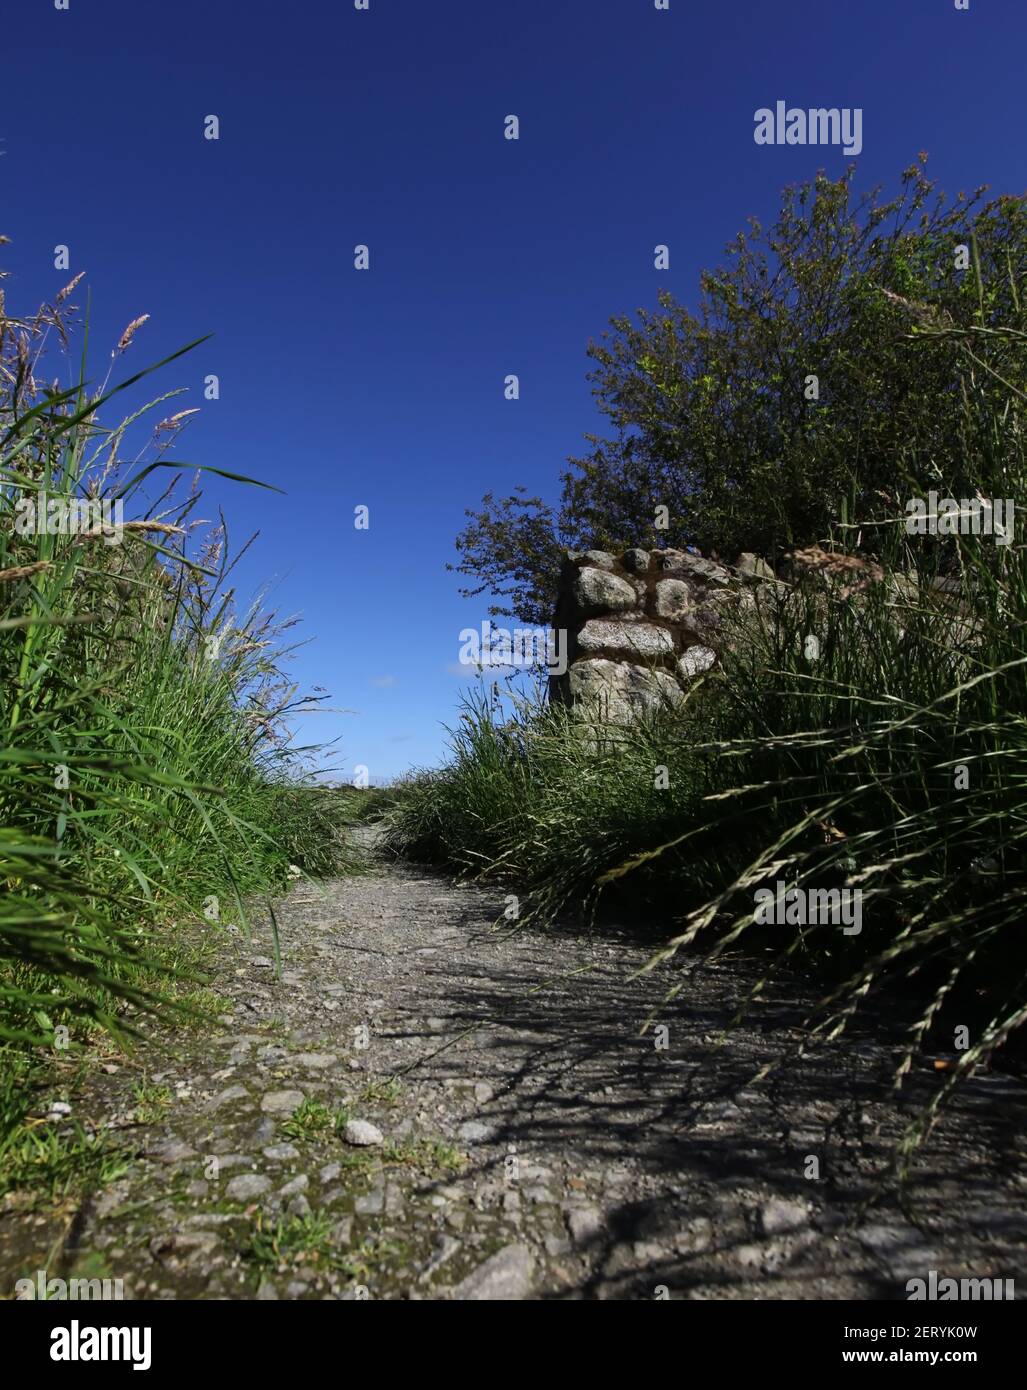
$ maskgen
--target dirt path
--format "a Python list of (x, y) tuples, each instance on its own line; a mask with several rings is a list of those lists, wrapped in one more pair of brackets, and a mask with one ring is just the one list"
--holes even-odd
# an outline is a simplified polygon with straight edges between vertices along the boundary
[[(753, 980), (753, 963), (738, 959), (697, 973), (671, 1007), (655, 1007), (667, 1046), (639, 1030), (680, 970), (630, 980), (647, 953), (629, 940), (494, 931), (503, 899), (410, 869), (378, 865), (367, 875), (296, 890), (279, 909), (284, 977), (276, 981), (266, 923), (251, 943), (235, 936), (221, 958), (217, 990), (230, 1003), (217, 1032), (160, 1034), (130, 1063), (92, 1077), (72, 1101), (77, 1117), (107, 1128), (138, 1155), (126, 1175), (70, 1214), (49, 1274), (121, 1277), (127, 1297), (302, 1298), (906, 1298), (905, 1280), (929, 1275), (1016, 1278), (1027, 1289), (1026, 1089), (999, 1073), (971, 1083), (918, 1162), (907, 1198), (859, 1209), (928, 1074), (917, 1075), (897, 1105), (887, 1085), (890, 1057), (880, 1020), (848, 1043), (752, 1087), (754, 1071), (797, 1037), (802, 1008), (773, 994), (720, 1051), (713, 1036)], [(3, 1291), (47, 1260), (55, 1225), (10, 1203), (0, 1220)], [(328, 1117), (340, 1108), (380, 1130), (383, 1143), (351, 1144)], [(131, 1090), (142, 1068), (159, 1095), (143, 1125)]]

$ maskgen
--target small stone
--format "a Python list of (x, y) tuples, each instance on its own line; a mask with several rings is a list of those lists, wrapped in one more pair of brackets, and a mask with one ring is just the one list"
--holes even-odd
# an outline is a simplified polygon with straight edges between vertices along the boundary
[(460, 1248), (460, 1242), (452, 1237), (443, 1235), (434, 1255), (420, 1276), (420, 1282), (427, 1282)]
[(495, 1128), (480, 1121), (471, 1120), (461, 1124), (456, 1134), (462, 1142), (470, 1143), (489, 1142), (495, 1135)]
[(686, 680), (694, 679), (698, 675), (712, 667), (716, 661), (716, 653), (710, 648), (700, 645), (696, 645), (687, 649), (683, 656), (677, 661), (677, 670), (680, 677)]
[(275, 1286), (268, 1278), (264, 1277), (261, 1281), (256, 1294), (257, 1301), (276, 1301), (280, 1298)]
[(657, 567), (665, 573), (686, 574), (697, 577), (710, 584), (729, 585), (731, 578), (730, 573), (721, 566), (698, 555), (669, 548), (657, 554)]
[(376, 1215), (382, 1213), (384, 1202), (384, 1190), (380, 1188), (354, 1198), (354, 1214), (359, 1215)]
[(256, 1173), (239, 1174), (229, 1182), (226, 1189), (226, 1196), (231, 1200), (246, 1201), (261, 1195), (269, 1190), (271, 1186), (270, 1178)]
[(625, 551), (623, 555), (623, 563), (626, 569), (634, 573), (644, 573), (649, 569), (650, 557), (649, 552), (640, 548), (632, 548)]
[(578, 1244), (587, 1243), (600, 1235), (604, 1228), (603, 1214), (596, 1206), (578, 1206), (569, 1209), (566, 1214), (568, 1228), (573, 1239)]
[(326, 1165), (319, 1171), (319, 1180), (322, 1185), (325, 1185), (336, 1180), (341, 1172), (341, 1165), (337, 1163), (331, 1163)]
[(234, 1101), (248, 1098), (248, 1092), (244, 1086), (234, 1085), (217, 1094), (208, 1104), (208, 1110), (216, 1110)]
[(538, 1205), (551, 1203), (555, 1200), (551, 1191), (543, 1185), (534, 1185), (524, 1188), (524, 1194), (531, 1203)]
[(287, 1207), (287, 1214), (292, 1217), (302, 1219), (310, 1215), (312, 1210), (308, 1200), (303, 1194), (299, 1194), (292, 1198)]
[(736, 567), (739, 573), (756, 579), (773, 580), (775, 576), (774, 571), (766, 561), (751, 552), (743, 552), (738, 558)]
[(331, 1235), (333, 1241), (341, 1245), (348, 1246), (351, 1240), (352, 1222), (352, 1217), (347, 1215), (339, 1220), (333, 1228)]
[(282, 1143), (264, 1148), (263, 1153), (269, 1159), (276, 1162), (281, 1162), (293, 1160), (299, 1157), (299, 1151), (292, 1143)]
[(366, 1120), (348, 1120), (343, 1133), (344, 1141), (351, 1145), (364, 1147), (384, 1144), (384, 1136), (378, 1127)]
[(762, 1266), (764, 1258), (764, 1249), (756, 1244), (744, 1244), (736, 1247), (734, 1254), (737, 1261), (745, 1269), (758, 1269)]
[(453, 1289), (454, 1299), (465, 1301), (481, 1301), (492, 1300), (515, 1301), (527, 1299), (531, 1294), (534, 1282), (534, 1258), (529, 1248), (520, 1244), (514, 1244), (503, 1248), (475, 1270)]
[(300, 1174), (284, 1185), (280, 1190), (281, 1197), (290, 1197), (305, 1191), (309, 1186), (309, 1177), (305, 1174)]
[(209, 1256), (220, 1244), (220, 1237), (214, 1232), (202, 1231), (182, 1231), (156, 1236), (149, 1242), (149, 1249), (154, 1258), (163, 1262), (175, 1256), (187, 1258), (198, 1256)]
[(760, 1210), (760, 1219), (763, 1231), (768, 1235), (781, 1234), (804, 1227), (809, 1219), (809, 1206), (804, 1202), (796, 1200), (775, 1198), (767, 1202)]
[(170, 1139), (156, 1146), (151, 1152), (153, 1156), (163, 1163), (169, 1164), (181, 1162), (191, 1158), (196, 1157), (197, 1151), (185, 1142), (177, 1139)]
[(709, 1248), (713, 1237), (713, 1229), (712, 1222), (707, 1217), (696, 1217), (685, 1225), (674, 1237), (675, 1248), (679, 1254), (691, 1254), (704, 1252)]
[(266, 1093), (261, 1102), (261, 1110), (269, 1114), (283, 1114), (290, 1115), (303, 1104), (305, 1097), (302, 1091), (296, 1090), (286, 1090)]
[(232, 1168), (251, 1165), (253, 1161), (252, 1156), (242, 1153), (229, 1153), (216, 1156), (216, 1173), (219, 1175)]
[(337, 1059), (334, 1054), (322, 1053), (302, 1053), (296, 1055), (295, 1062), (311, 1070), (321, 1070), (326, 1069), (334, 1065)]

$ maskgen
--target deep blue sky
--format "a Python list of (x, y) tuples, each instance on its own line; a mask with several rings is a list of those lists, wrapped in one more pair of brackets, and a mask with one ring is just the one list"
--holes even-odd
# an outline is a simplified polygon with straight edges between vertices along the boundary
[[(308, 644), (293, 664), (300, 681), (327, 687), (347, 713), (310, 720), (303, 736), (342, 737), (340, 766), (368, 765), (374, 781), (440, 758), (465, 678), (454, 673), (460, 628), (479, 625), (487, 604), (462, 602), (446, 568), (465, 507), (519, 484), (553, 496), (562, 464), (599, 420), (587, 388), (585, 347), (613, 314), (653, 305), (662, 286), (694, 305), (697, 277), (752, 214), (770, 220), (783, 185), (847, 163), (839, 149), (755, 146), (753, 112), (780, 99), (797, 106), (863, 107), (865, 132), (857, 183), (891, 187), (923, 148), (932, 174), (950, 193), (986, 182), (997, 192), (1024, 192), (1026, 0), (973, 0), (967, 14), (946, 0), (676, 0), (662, 13), (648, 0), (372, 0), (368, 13), (339, 0), (72, 0), (64, 13), (49, 0), (18, 0), (5, 7), (0, 216), (9, 310), (25, 311), (71, 278), (53, 267), (53, 246), (68, 243), (72, 270), (88, 271), (96, 371), (125, 324), (140, 313), (152, 315), (123, 362), (126, 373), (209, 331), (213, 341), (165, 371), (163, 385), (190, 388), (173, 408), (204, 406), (177, 446), (177, 456), (269, 479), (288, 496), (208, 483), (206, 514), (220, 500), (239, 538), (262, 531), (239, 573), (244, 594), (270, 581), (274, 606), (301, 615)], [(354, 244), (371, 246), (371, 272), (353, 270)], [(221, 401), (203, 403), (202, 380), (219, 374)], [(670, 244), (671, 271), (653, 270), (655, 244)], [(503, 377), (520, 375), (521, 401), (503, 400)], [(371, 530), (353, 530), (353, 507), (370, 506)], [(520, 142), (502, 138), (507, 113), (521, 118)], [(202, 139), (207, 114), (221, 117), (220, 141)]]

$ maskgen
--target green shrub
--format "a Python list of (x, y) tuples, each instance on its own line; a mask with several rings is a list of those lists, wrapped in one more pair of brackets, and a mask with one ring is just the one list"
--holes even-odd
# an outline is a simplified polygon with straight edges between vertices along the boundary
[[(1021, 535), (1006, 546), (986, 535), (910, 536), (902, 496), (1024, 498), (1025, 333), (984, 322), (963, 327), (937, 322), (925, 306), (909, 304), (911, 352), (921, 337), (944, 338), (960, 359), (959, 468), (950, 474), (915, 440), (895, 459), (891, 517), (867, 524), (850, 505), (824, 544), (793, 553), (791, 575), (777, 584), (778, 599), (741, 618), (718, 671), (709, 672), (681, 709), (663, 713), (604, 743), (573, 714), (524, 707), (508, 725), (497, 725), (487, 700), (473, 696), (455, 733), (450, 765), (415, 780), (390, 817), (389, 842), (396, 851), (443, 862), (473, 876), (508, 880), (528, 917), (592, 911), (600, 895), (621, 889), (635, 905), (679, 924), (655, 960), (688, 945), (715, 951), (754, 935), (754, 895), (760, 887), (842, 888), (862, 894), (864, 930), (845, 936), (836, 924), (770, 928), (782, 956), (825, 968), (833, 979), (813, 1036), (836, 1038), (870, 989), (887, 980), (913, 984), (922, 1004), (896, 1075), (904, 1076), (947, 1002), (960, 999), (972, 1036), (909, 1138), (919, 1138), (950, 1089), (986, 1062), (1024, 1020), (1027, 957), (1021, 928), (1027, 894), (1027, 548)], [(1010, 267), (1006, 293), (1018, 302), (1026, 286)]]

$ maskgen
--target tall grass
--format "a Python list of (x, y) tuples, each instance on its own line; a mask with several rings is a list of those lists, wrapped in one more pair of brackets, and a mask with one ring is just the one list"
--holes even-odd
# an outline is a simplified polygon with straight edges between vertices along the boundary
[[(107, 382), (90, 389), (84, 355), (70, 390), (42, 383), (55, 350), (69, 345), (67, 297), (77, 281), (29, 320), (15, 320), (0, 309), (0, 867), (0, 1037), (10, 1045), (52, 1044), (62, 1024), (74, 1038), (97, 1024), (118, 1029), (128, 1007), (151, 1007), (175, 958), (173, 922), (185, 914), (245, 924), (247, 898), (285, 886), (293, 863), (312, 873), (331, 873), (341, 862), (337, 795), (306, 786), (285, 728), (290, 715), (308, 705), (282, 671), (289, 654), (287, 628), (258, 604), (240, 610), (235, 601), (224, 519), (212, 527), (194, 518), (201, 496), (196, 483), (182, 494), (182, 465), (168, 457), (191, 413), (167, 405), (177, 392), (164, 390), (112, 428), (102, 421), (119, 396), (158, 369), (129, 373), (112, 385), (143, 319), (129, 326), (115, 350)], [(39, 525), (47, 498), (52, 519), (72, 501), (121, 503), (127, 520), (121, 533), (87, 523), (86, 531)], [(140, 452), (129, 448), (150, 421), (152, 433)]]
[[(791, 572), (738, 618), (717, 670), (704, 677), (682, 709), (658, 713), (612, 740), (564, 710), (522, 707), (506, 724), (497, 723), (487, 702), (472, 697), (454, 737), (450, 764), (415, 781), (391, 816), (390, 841), (396, 851), (448, 863), (469, 874), (509, 878), (528, 916), (592, 911), (605, 893), (678, 923), (651, 963), (687, 946), (716, 953), (743, 939), (781, 945), (781, 956), (825, 968), (832, 980), (809, 1040), (837, 1038), (871, 989), (888, 981), (913, 982), (921, 1004), (895, 1075), (899, 1085), (946, 1007), (959, 999), (971, 1036), (909, 1141), (919, 1138), (951, 1088), (983, 1065), (1027, 1018), (1027, 959), (1022, 924), (1027, 898), (1027, 557), (1020, 517), (1011, 546), (984, 535), (914, 536), (906, 534), (904, 500), (935, 489), (943, 496), (1023, 499), (1026, 473), (1023, 422), (1026, 335), (1019, 329), (925, 329), (948, 340), (962, 402), (965, 468), (958, 477), (939, 477), (929, 458), (895, 459), (894, 520), (870, 528), (843, 509), (839, 527), (823, 544), (793, 555)], [(863, 932), (845, 937), (835, 925), (755, 926), (754, 892), (779, 882), (800, 888), (839, 887), (862, 893)], [(1001, 381), (1007, 398), (998, 408), (987, 386)]]

